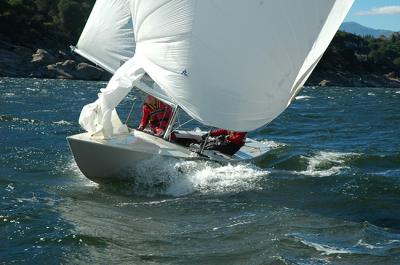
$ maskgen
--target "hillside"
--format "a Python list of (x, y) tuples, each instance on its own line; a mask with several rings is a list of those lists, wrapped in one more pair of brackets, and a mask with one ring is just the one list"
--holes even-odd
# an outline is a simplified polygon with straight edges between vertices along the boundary
[(341, 24), (340, 30), (343, 31), (357, 35), (364, 36), (372, 36), (377, 38), (381, 36), (390, 37), (390, 35), (394, 33), (393, 31), (387, 30), (375, 29), (367, 27), (355, 22), (345, 22)]
[[(109, 74), (78, 56), (72, 55), (68, 47), (76, 43), (93, 5), (96, 0), (0, 0), (0, 76), (79, 79), (92, 80), (106, 80), (110, 78)], [(359, 86), (386, 87), (400, 87), (398, 79), (400, 72), (400, 33), (393, 33), (388, 37), (359, 36), (339, 31), (336, 35), (307, 84), (314, 85)]]

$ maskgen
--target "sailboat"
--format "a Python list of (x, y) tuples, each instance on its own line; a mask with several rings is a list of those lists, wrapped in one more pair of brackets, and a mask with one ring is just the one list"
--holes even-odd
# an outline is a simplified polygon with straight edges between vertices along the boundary
[[(178, 112), (184, 112), (203, 125), (237, 131), (252, 131), (269, 123), (287, 108), (301, 89), (321, 58), (352, 5), (354, 0), (271, 0), (97, 0), (76, 46), (72, 50), (113, 74), (106, 88), (102, 89), (96, 101), (84, 106), (78, 122), (86, 132), (67, 137), (73, 156), (83, 174), (90, 179), (100, 181), (122, 177), (127, 170), (144, 161), (157, 157), (171, 157), (187, 159), (206, 159), (220, 161), (245, 161), (255, 159), (269, 151), (269, 147), (263, 143), (247, 138), (244, 146), (233, 157), (211, 150), (195, 150), (170, 141), (171, 132), (188, 139), (198, 139), (204, 132), (173, 129)], [(122, 123), (115, 109), (134, 87), (159, 99), (173, 107), (174, 112), (163, 138), (130, 128)], [(143, 81), (146, 75), (154, 81), (154, 86)]]

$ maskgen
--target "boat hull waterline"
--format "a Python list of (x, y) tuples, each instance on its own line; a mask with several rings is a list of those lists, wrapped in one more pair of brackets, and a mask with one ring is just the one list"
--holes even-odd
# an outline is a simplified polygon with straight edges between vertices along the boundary
[[(92, 139), (88, 133), (82, 133), (67, 137), (68, 142), (72, 153), (77, 164), (82, 173), (88, 178), (96, 182), (101, 182), (113, 180), (133, 179), (132, 173), (135, 168), (143, 162), (148, 161), (157, 157), (162, 159), (171, 158), (190, 160), (208, 160), (220, 162), (233, 162), (248, 161), (259, 157), (268, 152), (269, 147), (262, 143), (249, 139), (246, 140), (246, 145), (241, 148), (234, 156), (230, 157), (215, 151), (205, 150), (201, 156), (195, 151), (180, 145), (165, 140), (147, 133), (135, 130), (131, 130), (129, 134), (114, 136), (110, 139)], [(199, 132), (189, 132), (193, 135), (199, 135)]]

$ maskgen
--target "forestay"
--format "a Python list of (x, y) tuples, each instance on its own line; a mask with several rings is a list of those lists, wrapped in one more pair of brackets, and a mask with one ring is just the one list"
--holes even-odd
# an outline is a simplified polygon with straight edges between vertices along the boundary
[[(146, 92), (156, 95), (162, 95), (180, 106), (190, 115), (203, 124), (240, 131), (248, 131), (253, 130), (273, 120), (287, 107), (313, 70), (332, 39), (352, 4), (354, 0), (305, 0), (301, 1), (285, 0), (268, 1), (256, 0), (132, 0), (114, 1), (127, 4), (123, 13), (126, 18), (125, 11), (131, 13), (136, 45), (135, 55), (123, 67), (118, 70), (105, 91), (115, 91), (108, 94), (112, 103), (102, 105), (112, 109), (123, 99), (122, 94), (129, 93), (126, 84), (134, 85), (144, 72), (148, 73), (159, 86), (153, 89), (143, 88)], [(105, 53), (92, 54), (101, 62), (108, 62), (110, 57)], [(109, 35), (109, 42), (96, 42), (97, 33), (93, 38), (95, 45), (111, 44), (115, 34)], [(126, 54), (116, 54), (116, 61), (124, 60)], [(85, 28), (81, 38), (86, 39), (90, 31)], [(112, 45), (106, 49), (114, 49)], [(107, 100), (103, 93), (102, 99)]]

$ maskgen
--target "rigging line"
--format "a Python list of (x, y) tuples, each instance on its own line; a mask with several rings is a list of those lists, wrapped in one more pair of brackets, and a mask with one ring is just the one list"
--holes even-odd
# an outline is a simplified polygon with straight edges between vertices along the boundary
[[(167, 113), (168, 107), (166, 103), (164, 103), (165, 107), (164, 108), (164, 114), (162, 120), (163, 122), (165, 119), (165, 117)], [(171, 118), (170, 116), (167, 123), (168, 125), (166, 126), (168, 126), (171, 119)]]
[(209, 137), (210, 137), (211, 132), (210, 130), (207, 134), (206, 139), (205, 138), (204, 142), (201, 147), (198, 153), (198, 154), (202, 154), (202, 152), (203, 152), (205, 148)]
[[(190, 122), (194, 120), (193, 118), (189, 120), (182, 124), (179, 124), (179, 127), (178, 125), (176, 129), (178, 129), (182, 127)], [(179, 119), (178, 121), (180, 122)]]
[(136, 101), (137, 98), (136, 97), (133, 99), (133, 103), (131, 109), (125, 122), (125, 124), (127, 124), (133, 111)]

